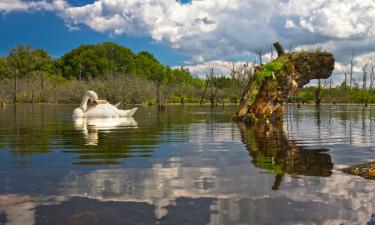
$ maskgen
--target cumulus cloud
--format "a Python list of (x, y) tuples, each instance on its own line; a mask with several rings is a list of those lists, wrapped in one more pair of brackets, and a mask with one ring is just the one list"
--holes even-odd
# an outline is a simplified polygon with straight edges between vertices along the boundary
[(0, 0), (0, 13), (3, 12), (8, 13), (14, 11), (23, 11), (42, 10), (55, 11), (59, 11), (63, 10), (68, 7), (67, 1), (66, 3), (65, 0), (57, 0), (49, 1), (45, 0), (33, 1), (11, 0)]
[(200, 63), (195, 69), (203, 67), (210, 63), (220, 60), (249, 57), (256, 49), (263, 48), (265, 52), (269, 51), (271, 43), (277, 40), (281, 41), (285, 47), (291, 46), (295, 48), (299, 46), (320, 46), (325, 50), (333, 52), (337, 60), (344, 64), (349, 61), (352, 49), (358, 55), (365, 55), (375, 51), (375, 1), (371, 0), (255, 0), (248, 1), (238, 0), (193, 0), (187, 4), (174, 0), (99, 0), (80, 6), (72, 6), (65, 0), (37, 0), (33, 1), (11, 0), (0, 0), (0, 12), (43, 10), (53, 11), (62, 18), (70, 29), (74, 30), (82, 26), (87, 26), (93, 30), (114, 35), (143, 36), (149, 37), (155, 41), (166, 44), (191, 58), (191, 62)]
[(29, 8), (27, 3), (20, 0), (1, 0), (0, 3), (0, 12), (6, 12), (17, 11), (21, 11), (28, 10)]
[[(210, 73), (213, 68), (213, 71), (216, 76), (227, 75), (229, 74), (230, 66), (230, 62), (221, 60), (212, 60), (214, 61), (209, 61), (197, 64), (192, 65), (184, 66), (184, 68), (189, 70), (193, 75), (198, 77), (205, 78), (206, 74)], [(238, 66), (242, 64), (246, 62), (236, 62), (236, 66)]]
[(290, 0), (286, 3), (281, 5), (281, 16), (290, 17), (287, 24), (304, 29), (312, 33), (319, 33), (329, 37), (343, 39), (352, 38), (374, 37), (375, 19), (375, 2), (371, 0), (330, 0), (326, 1), (316, 0), (312, 1), (302, 0)]

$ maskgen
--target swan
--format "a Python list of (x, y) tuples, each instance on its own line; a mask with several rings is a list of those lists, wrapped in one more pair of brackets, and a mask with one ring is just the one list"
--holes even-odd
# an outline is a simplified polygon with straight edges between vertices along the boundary
[[(126, 117), (132, 117), (137, 110), (139, 108), (135, 108), (128, 110), (121, 110), (116, 107), (105, 100), (99, 100), (97, 95), (94, 91), (90, 90), (84, 94), (81, 104), (80, 105), (80, 106), (73, 111), (73, 118), (106, 118), (113, 117), (111, 118)], [(87, 104), (89, 100), (94, 103), (91, 107), (87, 107)]]

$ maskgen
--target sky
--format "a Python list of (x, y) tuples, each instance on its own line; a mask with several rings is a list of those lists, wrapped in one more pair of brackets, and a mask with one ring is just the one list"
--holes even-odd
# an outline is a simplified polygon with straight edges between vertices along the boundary
[(235, 61), (239, 63), (256, 60), (254, 52), (262, 48), (267, 55), (273, 42), (279, 41), (288, 49), (314, 49), (319, 48), (333, 53), (336, 59), (336, 67), (333, 77), (336, 83), (342, 81), (341, 65), (347, 71), (353, 50), (355, 57), (355, 70), (358, 80), (362, 72), (361, 68), (371, 56), (375, 58), (375, 0), (190, 0), (58, 0), (0, 0), (0, 54), (5, 55), (13, 47), (19, 44), (30, 44), (35, 48), (42, 48), (48, 51), (52, 56), (57, 57), (82, 44), (114, 41), (135, 51), (147, 50), (154, 54), (163, 64), (174, 66), (185, 66), (198, 75), (203, 75), (212, 66), (219, 73), (226, 73), (225, 65), (227, 61)]

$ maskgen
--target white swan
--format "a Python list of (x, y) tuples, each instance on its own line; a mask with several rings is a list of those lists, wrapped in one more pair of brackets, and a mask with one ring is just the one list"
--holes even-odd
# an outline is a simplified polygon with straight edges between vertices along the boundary
[[(74, 110), (73, 113), (73, 117), (76, 118), (106, 118), (113, 117), (111, 118), (126, 117), (132, 117), (138, 108), (134, 108), (130, 110), (121, 110), (112, 105), (106, 101), (104, 100), (99, 100), (97, 95), (94, 91), (90, 90), (85, 93), (85, 94), (79, 107)], [(87, 108), (88, 99), (95, 103), (96, 104), (92, 107)]]

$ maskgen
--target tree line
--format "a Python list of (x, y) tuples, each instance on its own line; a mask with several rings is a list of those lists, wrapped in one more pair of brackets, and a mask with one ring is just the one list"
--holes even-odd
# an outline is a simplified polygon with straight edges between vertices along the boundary
[[(94, 89), (104, 98), (114, 101), (123, 101), (130, 104), (142, 103), (162, 105), (166, 103), (185, 103), (190, 102), (195, 103), (209, 101), (212, 105), (221, 102), (229, 102), (234, 99), (225, 96), (230, 96), (231, 79), (217, 74), (212, 69), (208, 80), (193, 76), (186, 68), (174, 68), (160, 63), (151, 53), (144, 51), (136, 53), (125, 47), (112, 42), (105, 42), (94, 45), (82, 45), (57, 58), (51, 57), (48, 52), (42, 49), (34, 49), (28, 45), (19, 45), (11, 49), (8, 55), (0, 57), (0, 101), (13, 102), (43, 102), (74, 103), (79, 101), (83, 92), (87, 89)], [(210, 95), (206, 95), (207, 89), (211, 90)]]
[[(263, 63), (264, 51), (257, 50), (257, 57), (259, 62), (245, 63), (228, 62), (224, 65), (228, 71), (228, 76), (217, 74), (212, 68), (204, 78), (193, 76), (189, 70), (182, 68), (174, 68), (160, 63), (151, 53), (144, 51), (136, 53), (125, 47), (112, 42), (105, 42), (93, 45), (82, 45), (57, 58), (50, 56), (48, 52), (42, 49), (35, 49), (28, 45), (19, 45), (11, 49), (6, 56), (0, 56), (0, 102), (57, 103), (76, 103), (80, 101), (83, 93), (90, 88), (97, 91), (100, 97), (112, 101), (120, 101), (126, 104), (148, 104), (162, 106), (167, 103), (191, 103), (215, 105), (229, 103), (237, 103), (249, 79), (253, 74), (256, 66)], [(296, 96), (290, 98), (288, 102), (305, 103), (375, 103), (375, 92), (374, 88), (375, 74), (375, 60), (370, 58), (362, 65), (355, 65), (354, 51), (348, 68), (341, 67), (344, 80), (340, 85), (333, 86), (332, 78), (325, 80), (319, 80), (317, 86), (302, 88)], [(354, 79), (355, 66), (362, 69), (362, 79)], [(271, 49), (271, 60), (274, 58)]]

